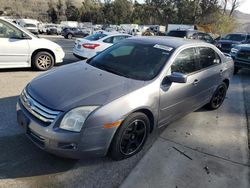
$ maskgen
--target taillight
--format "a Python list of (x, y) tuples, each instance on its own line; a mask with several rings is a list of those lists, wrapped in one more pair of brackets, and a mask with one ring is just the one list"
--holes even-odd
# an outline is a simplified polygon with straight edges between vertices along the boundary
[(96, 44), (84, 43), (86, 44), (82, 44), (83, 48), (91, 49), (95, 49), (96, 47), (100, 46), (100, 44)]

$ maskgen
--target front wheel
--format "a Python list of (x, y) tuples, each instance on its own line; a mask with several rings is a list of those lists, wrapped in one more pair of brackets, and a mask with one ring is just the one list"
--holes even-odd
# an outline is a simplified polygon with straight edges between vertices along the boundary
[(50, 53), (46, 52), (38, 52), (32, 59), (32, 66), (37, 70), (41, 71), (45, 71), (53, 67), (55, 62), (54, 58)]
[(127, 118), (126, 119), (119, 128), (111, 144), (110, 149), (110, 157), (115, 160), (121, 160), (132, 156), (139, 152), (143, 147), (147, 139), (149, 133), (150, 123), (148, 118), (145, 114), (138, 112), (132, 114)]
[(226, 84), (224, 83), (223, 83), (219, 85), (215, 91), (210, 102), (207, 105), (208, 108), (212, 110), (217, 109), (221, 106), (226, 96), (227, 90), (228, 89)]

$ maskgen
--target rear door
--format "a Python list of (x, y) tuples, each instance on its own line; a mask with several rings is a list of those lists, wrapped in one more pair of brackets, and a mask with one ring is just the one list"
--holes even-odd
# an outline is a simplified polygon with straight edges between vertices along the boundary
[(26, 67), (29, 66), (29, 60), (30, 56), (29, 55), (29, 40), (31, 39), (25, 39), (25, 35), (27, 36), (26, 34), (14, 26), (9, 23), (2, 20), (0, 20), (0, 68), (22, 67)]
[(199, 96), (197, 96), (197, 100), (201, 100), (200, 103), (204, 102), (205, 101), (209, 101), (215, 89), (219, 84), (221, 82), (223, 71), (221, 58), (215, 50), (209, 47), (197, 47), (197, 57), (199, 61), (201, 67), (201, 71), (198, 73), (200, 76), (199, 84), (202, 90), (202, 94), (201, 92)]

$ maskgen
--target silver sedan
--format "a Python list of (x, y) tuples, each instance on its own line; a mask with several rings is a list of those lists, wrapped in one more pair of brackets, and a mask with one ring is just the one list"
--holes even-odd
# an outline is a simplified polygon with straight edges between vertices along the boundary
[(222, 105), (233, 74), (233, 62), (231, 58), (226, 57), (214, 46), (203, 42), (167, 37), (138, 37), (127, 39), (109, 48), (91, 59), (52, 70), (36, 78), (28, 84), (20, 96), (17, 106), (17, 115), (19, 124), (23, 127), (28, 137), (41, 149), (60, 156), (72, 158), (80, 158), (87, 155), (104, 156), (108, 154), (115, 160), (120, 160), (134, 155), (142, 149), (150, 133), (158, 128), (168, 124), (183, 116), (204, 106), (210, 109), (217, 109)]

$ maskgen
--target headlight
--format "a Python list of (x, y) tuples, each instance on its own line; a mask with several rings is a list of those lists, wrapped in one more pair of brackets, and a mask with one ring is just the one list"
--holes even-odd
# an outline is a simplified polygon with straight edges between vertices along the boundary
[(231, 51), (231, 53), (237, 53), (239, 50), (235, 48), (232, 48)]
[(62, 129), (70, 131), (79, 132), (80, 132), (81, 129), (86, 119), (92, 111), (99, 107), (97, 106), (82, 106), (84, 107), (80, 107), (70, 110), (72, 111), (67, 112), (61, 122), (60, 127)]

